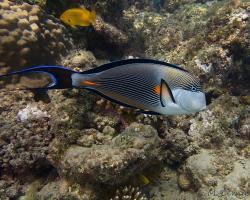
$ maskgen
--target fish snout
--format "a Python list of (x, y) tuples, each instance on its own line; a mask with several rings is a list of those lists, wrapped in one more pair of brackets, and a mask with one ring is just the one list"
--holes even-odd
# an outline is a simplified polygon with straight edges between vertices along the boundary
[(189, 110), (198, 111), (204, 110), (206, 107), (206, 102), (205, 93), (201, 92), (197, 92), (197, 93), (191, 95), (193, 96), (188, 98), (190, 99), (186, 101), (188, 101), (187, 105), (187, 109)]

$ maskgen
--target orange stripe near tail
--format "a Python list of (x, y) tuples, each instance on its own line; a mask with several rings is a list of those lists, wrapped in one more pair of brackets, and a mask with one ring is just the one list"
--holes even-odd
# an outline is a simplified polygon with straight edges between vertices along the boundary
[(83, 86), (96, 86), (97, 84), (95, 82), (87, 81), (82, 81), (81, 84)]

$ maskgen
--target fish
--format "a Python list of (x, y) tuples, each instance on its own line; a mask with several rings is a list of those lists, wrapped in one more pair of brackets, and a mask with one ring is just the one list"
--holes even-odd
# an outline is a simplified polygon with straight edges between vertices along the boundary
[[(25, 75), (31, 73), (40, 73), (43, 78), (46, 74), (50, 79), (50, 83), (39, 88), (35, 85), (35, 89), (55, 89), (76, 88), (80, 88), (88, 90), (100, 95), (105, 98), (120, 105), (139, 110), (143, 113), (147, 114), (168, 115), (190, 114), (206, 109), (206, 97), (198, 78), (179, 66), (165, 62), (151, 59), (127, 59), (125, 60), (116, 61), (104, 64), (96, 68), (82, 72), (78, 72), (61, 66), (38, 66), (25, 69), (20, 71), (14, 72), (0, 76), (0, 81), (5, 77), (9, 78), (14, 75)], [(28, 88), (37, 84), (28, 84)]]
[(88, 9), (84, 8), (72, 8), (65, 11), (61, 14), (60, 19), (61, 21), (75, 29), (78, 27), (76, 26), (82, 26), (84, 27), (89, 26), (95, 24), (96, 20), (96, 13), (95, 9), (92, 9), (90, 12)]
[(138, 175), (140, 180), (143, 184), (143, 185), (147, 185), (151, 182), (150, 181), (145, 175), (141, 174)]
[(153, 5), (156, 10), (159, 11), (162, 6), (163, 3), (162, 0), (153, 0)]

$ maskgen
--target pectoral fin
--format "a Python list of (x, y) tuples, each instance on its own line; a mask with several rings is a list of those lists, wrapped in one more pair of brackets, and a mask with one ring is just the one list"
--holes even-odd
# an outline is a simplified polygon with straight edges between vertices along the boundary
[(78, 28), (74, 25), (70, 24), (71, 28), (76, 30)]
[(167, 103), (175, 103), (175, 101), (172, 93), (171, 90), (165, 81), (162, 78), (161, 83), (160, 98), (161, 103), (163, 107), (166, 107)]

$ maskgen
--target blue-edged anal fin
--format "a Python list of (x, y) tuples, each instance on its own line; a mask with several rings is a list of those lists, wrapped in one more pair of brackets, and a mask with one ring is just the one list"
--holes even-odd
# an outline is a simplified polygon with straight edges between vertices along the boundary
[(160, 98), (161, 105), (164, 107), (166, 107), (168, 103), (176, 103), (171, 90), (166, 82), (162, 79), (161, 82)]

